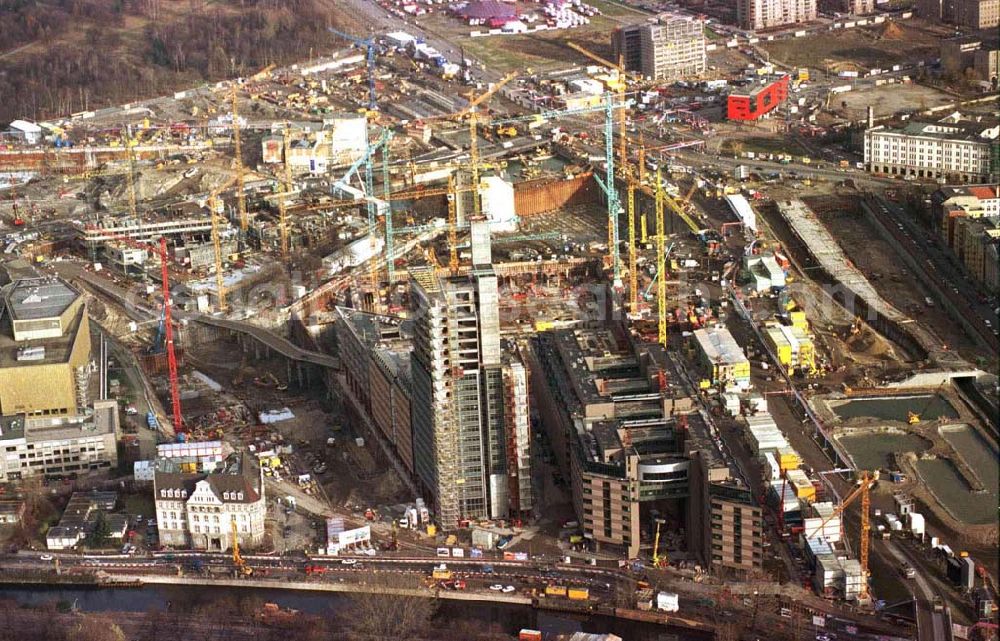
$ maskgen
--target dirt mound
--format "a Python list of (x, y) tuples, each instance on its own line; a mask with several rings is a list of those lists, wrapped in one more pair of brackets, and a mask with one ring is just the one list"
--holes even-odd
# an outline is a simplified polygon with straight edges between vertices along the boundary
[(887, 21), (881, 30), (880, 37), (884, 39), (896, 40), (900, 40), (906, 37), (903, 29), (899, 27), (894, 21)]

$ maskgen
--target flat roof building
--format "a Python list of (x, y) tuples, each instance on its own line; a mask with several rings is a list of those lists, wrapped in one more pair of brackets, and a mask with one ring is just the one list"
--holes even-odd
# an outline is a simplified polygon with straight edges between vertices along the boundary
[(84, 300), (80, 293), (57, 277), (17, 279), (2, 290), (0, 314), (0, 415), (72, 415), (88, 404), (91, 349), (89, 323)]
[(719, 326), (699, 329), (693, 332), (693, 337), (701, 370), (712, 385), (733, 385), (743, 389), (750, 385), (750, 363), (742, 349), (726, 327)]

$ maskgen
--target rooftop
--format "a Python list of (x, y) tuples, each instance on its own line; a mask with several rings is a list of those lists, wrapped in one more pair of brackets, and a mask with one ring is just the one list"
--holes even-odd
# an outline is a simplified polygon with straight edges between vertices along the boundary
[(979, 142), (986, 142), (997, 139), (1000, 128), (992, 121), (981, 122), (969, 120), (946, 119), (938, 122), (919, 121), (911, 120), (907, 122), (901, 127), (880, 126), (873, 129), (901, 135), (925, 137), (946, 140), (965, 140)]
[(85, 436), (98, 436), (114, 432), (116, 423), (117, 405), (113, 401), (109, 403), (96, 403), (97, 407), (80, 414), (69, 416), (45, 417), (27, 417), (22, 414), (0, 417), (0, 441), (24, 438), (31, 443), (79, 438)]
[[(223, 503), (252, 503), (259, 500), (262, 489), (256, 467), (247, 453), (231, 455), (225, 462), (223, 471), (215, 473), (180, 473), (159, 471), (159, 464), (154, 477), (154, 500), (185, 500), (192, 495), (199, 482), (207, 482), (214, 495)], [(170, 496), (164, 496), (162, 492), (168, 492)]]
[(694, 336), (706, 356), (712, 363), (733, 364), (746, 362), (747, 358), (742, 349), (727, 329), (720, 327), (699, 329), (694, 332)]
[[(12, 324), (8, 315), (0, 315), (0, 368), (62, 363), (66, 361), (69, 357), (73, 343), (79, 332), (80, 327), (87, 312), (85, 306), (80, 306), (75, 316), (70, 322), (65, 333), (58, 337), (32, 340), (14, 341)], [(32, 347), (44, 347), (43, 358), (35, 360), (23, 360), (19, 361), (17, 357), (19, 350)]]
[(15, 321), (59, 317), (81, 294), (60, 279), (54, 277), (20, 278), (6, 289), (4, 295), (5, 309)]

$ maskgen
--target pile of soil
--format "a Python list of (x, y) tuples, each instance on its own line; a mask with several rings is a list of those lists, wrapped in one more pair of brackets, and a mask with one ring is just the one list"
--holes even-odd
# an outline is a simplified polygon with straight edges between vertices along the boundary
[(898, 40), (904, 39), (906, 37), (904, 31), (894, 21), (887, 21), (881, 31), (880, 37), (883, 39)]

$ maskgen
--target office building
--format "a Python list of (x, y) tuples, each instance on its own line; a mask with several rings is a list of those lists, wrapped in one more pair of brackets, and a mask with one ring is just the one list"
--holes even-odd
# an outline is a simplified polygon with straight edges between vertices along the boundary
[(532, 429), (529, 401), (529, 373), (517, 345), (511, 341), (505, 341), (502, 347), (502, 368), (504, 411), (504, 431), (506, 442), (508, 481), (508, 500), (511, 516), (530, 513), (534, 505), (531, 458)]
[(757, 86), (747, 93), (733, 92), (727, 98), (727, 118), (731, 120), (751, 121), (756, 120), (771, 112), (786, 101), (788, 97), (790, 78), (786, 75), (765, 84)]
[(640, 34), (641, 58), (641, 73), (647, 78), (656, 80), (673, 81), (686, 77), (695, 76), (705, 71), (707, 57), (705, 45), (704, 24), (700, 18), (678, 14), (663, 14), (658, 17), (656, 23), (643, 25)]
[(24, 414), (31, 416), (74, 415), (89, 402), (88, 389), (91, 374), (90, 355), (91, 350), (89, 325), (84, 300), (80, 293), (57, 277), (18, 279), (3, 289), (0, 313), (0, 415), (9, 416)]
[(761, 567), (761, 509), (755, 505), (750, 490), (738, 482), (718, 450), (704, 417), (695, 410), (694, 391), (687, 385), (677, 363), (660, 345), (636, 343), (622, 325), (616, 323), (601, 327), (543, 332), (533, 339), (531, 353), (533, 397), (562, 474), (570, 481), (574, 508), (588, 546), (596, 550), (614, 550), (628, 556), (651, 555), (656, 521), (661, 518), (671, 530), (686, 529), (688, 552), (713, 571), (750, 570)]
[(221, 551), (231, 548), (235, 529), (241, 547), (254, 548), (262, 542), (265, 532), (266, 502), (262, 470), (247, 454), (232, 454), (216, 471), (209, 473), (185, 473), (172, 459), (157, 459), (154, 477), (154, 498), (160, 543), (169, 546)]
[(642, 49), (641, 34), (644, 24), (633, 24), (616, 28), (612, 35), (612, 48), (613, 52), (612, 61), (617, 63), (621, 58), (627, 71), (637, 73), (642, 71)]
[(1000, 0), (954, 0), (955, 8), (954, 21), (956, 25), (970, 29), (995, 29), (1000, 23)]
[(49, 475), (80, 474), (85, 472), (111, 469), (117, 466), (118, 458), (116, 445), (119, 431), (119, 412), (117, 400), (93, 401), (92, 407), (70, 415), (46, 416), (20, 414), (0, 416), (0, 483)]
[(387, 443), (408, 476), (414, 476), (413, 439), (411, 420), (411, 404), (412, 392), (410, 354), (412, 350), (412, 322), (394, 317), (371, 314), (338, 306), (336, 328), (338, 354), (342, 360), (347, 385), (376, 427), (380, 437)]
[(817, 20), (817, 0), (737, 0), (737, 22), (741, 28), (751, 30), (759, 30), (787, 26)]
[(944, 40), (941, 44), (941, 65), (945, 72), (956, 77), (969, 78), (971, 74), (976, 80), (991, 81), (995, 80), (1000, 72), (1000, 48), (1000, 38), (994, 35), (989, 37), (966, 36)]
[(469, 519), (506, 517), (509, 510), (506, 445), (504, 435), (502, 365), (500, 343), (497, 278), (492, 265), (488, 222), (482, 219), (470, 221), (472, 268), (467, 276), (439, 277), (431, 267), (411, 270), (411, 311), (414, 321), (414, 347), (411, 358), (412, 392), (411, 413), (415, 470), (418, 483), (431, 499), (442, 527), (451, 528)]
[(950, 117), (938, 122), (910, 121), (899, 127), (882, 125), (866, 129), (864, 136), (864, 160), (866, 168), (870, 173), (925, 178), (942, 178), (951, 182), (988, 182), (996, 179), (1000, 162), (1000, 148), (997, 141), (1000, 128), (994, 121), (978, 122)]

